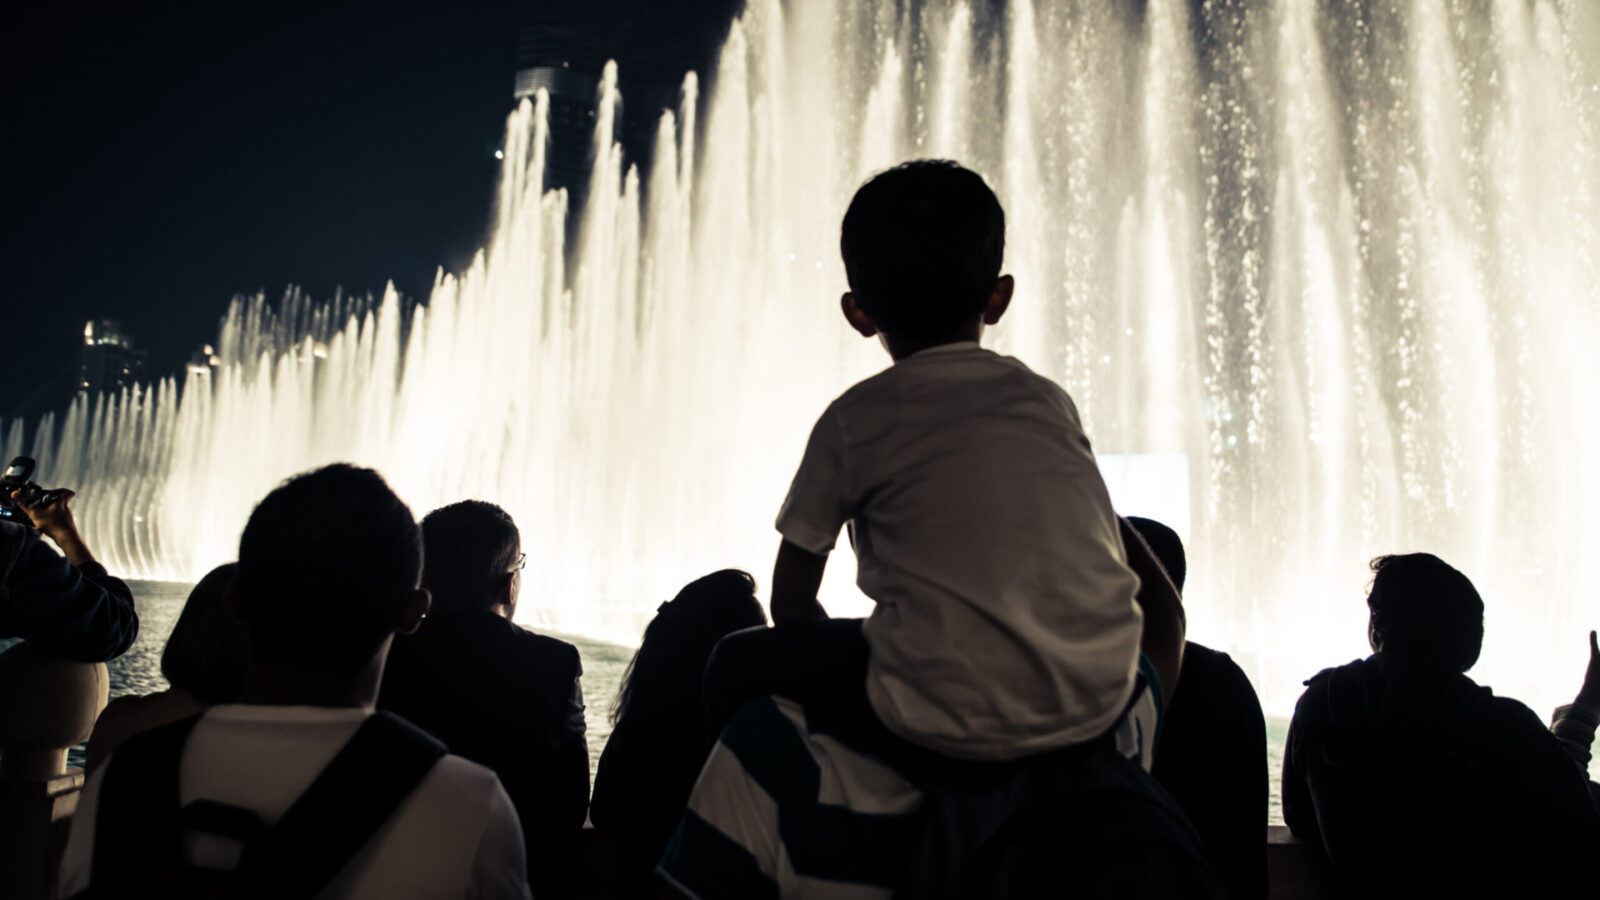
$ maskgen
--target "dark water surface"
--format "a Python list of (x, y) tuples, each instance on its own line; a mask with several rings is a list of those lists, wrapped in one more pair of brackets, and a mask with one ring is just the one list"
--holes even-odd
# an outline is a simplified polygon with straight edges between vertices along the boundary
[[(109, 664), (111, 698), (129, 694), (144, 694), (164, 690), (169, 686), (160, 672), (160, 654), (192, 585), (163, 582), (130, 582), (140, 617), (140, 633), (131, 650)], [(635, 649), (570, 635), (554, 634), (578, 647), (584, 668), (582, 681), (587, 713), (587, 741), (589, 745), (591, 778), (611, 729), (609, 713), (623, 673)], [(1284, 717), (1267, 716), (1270, 795), (1269, 823), (1282, 824), (1278, 779), (1288, 723)], [(82, 745), (72, 749), (70, 765), (82, 765)]]
[[(160, 658), (167, 639), (192, 585), (166, 582), (128, 582), (133, 590), (140, 619), (138, 639), (126, 654), (108, 663), (111, 698), (132, 694), (145, 694), (166, 690), (170, 686), (160, 671)], [(579, 650), (584, 670), (582, 683), (586, 707), (587, 735), (590, 757), (591, 780), (601, 752), (611, 730), (609, 715), (623, 673), (634, 652), (631, 648), (568, 635), (551, 633), (574, 644)], [(70, 765), (82, 765), (82, 745), (71, 750)]]
[[(170, 686), (160, 672), (160, 655), (192, 585), (165, 582), (131, 582), (140, 618), (140, 633), (131, 650), (109, 663), (110, 697), (158, 692)], [(632, 648), (559, 633), (551, 633), (574, 644), (579, 650), (584, 670), (582, 681), (587, 712), (586, 717), (591, 779), (611, 729), (609, 714), (623, 673), (634, 652)], [(1282, 824), (1279, 780), (1289, 719), (1283, 716), (1266, 716), (1269, 792), (1269, 824)], [(69, 765), (83, 765), (83, 748), (81, 744), (70, 751)], [(1600, 757), (1591, 768), (1591, 777), (1600, 778)], [(0, 650), (13, 641), (0, 641)]]

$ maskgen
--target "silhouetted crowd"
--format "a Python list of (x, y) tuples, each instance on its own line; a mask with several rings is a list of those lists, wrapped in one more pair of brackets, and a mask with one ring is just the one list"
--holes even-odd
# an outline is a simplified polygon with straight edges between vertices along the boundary
[[(376, 471), (338, 463), (290, 478), (255, 506), (231, 561), (194, 586), (161, 657), (168, 691), (114, 700), (102, 713), (88, 745), (86, 780), (60, 863), (59, 896), (509, 897), (585, 895), (585, 822), (608, 839), (619, 897), (1267, 897), (1268, 779), (1264, 717), (1252, 686), (1228, 654), (1187, 641), (1181, 592), (1188, 571), (1182, 542), (1166, 524), (1116, 515), (1073, 402), (1060, 386), (979, 343), (1012, 302), (1013, 278), (1001, 274), (1005, 213), (981, 177), (949, 161), (916, 161), (875, 176), (858, 191), (843, 218), (844, 318), (861, 336), (879, 339), (894, 364), (841, 394), (818, 418), (776, 522), (781, 537), (765, 612), (750, 574), (726, 569), (695, 580), (658, 608), (623, 679), (591, 794), (580, 658), (574, 646), (514, 625), (524, 567), (546, 564), (500, 506), (470, 499), (432, 511), (419, 523)], [(1483, 644), (1484, 603), (1467, 577), (1431, 554), (1410, 552), (1372, 562), (1368, 658), (1314, 674), (1294, 713), (1281, 777), (1284, 818), (1295, 835), (1320, 847), (1340, 880), (1364, 896), (1592, 896), (1591, 862), (1600, 850), (1600, 790), (1586, 775), (1600, 710), (1600, 648), (1593, 633), (1584, 685), (1550, 722), (1466, 677)], [(0, 631), (71, 659), (104, 660), (126, 651), (138, 626), (129, 589), (92, 560), (64, 500), (29, 512), (35, 527), (0, 522)], [(816, 596), (840, 531), (849, 534), (861, 590), (876, 604), (867, 619), (830, 618)]]

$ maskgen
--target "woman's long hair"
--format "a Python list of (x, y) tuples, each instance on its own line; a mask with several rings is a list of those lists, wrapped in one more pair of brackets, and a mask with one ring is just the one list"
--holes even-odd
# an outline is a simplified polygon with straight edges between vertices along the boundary
[(208, 704), (234, 702), (243, 690), (250, 652), (245, 625), (235, 614), (228, 589), (237, 569), (236, 563), (227, 563), (211, 571), (192, 589), (167, 641), (160, 663), (161, 672), (171, 685)]
[(730, 632), (766, 624), (765, 612), (755, 596), (756, 581), (748, 572), (727, 568), (700, 578), (685, 586), (672, 601), (662, 604), (645, 632), (640, 647), (625, 672), (612, 715), (613, 726), (632, 715), (698, 719), (702, 716), (701, 677), (714, 645)]

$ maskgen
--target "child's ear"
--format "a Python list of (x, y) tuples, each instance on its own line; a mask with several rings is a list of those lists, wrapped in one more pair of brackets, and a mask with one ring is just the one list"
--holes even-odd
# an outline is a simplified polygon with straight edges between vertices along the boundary
[(852, 292), (845, 292), (841, 298), (841, 311), (853, 329), (866, 338), (872, 338), (878, 334), (878, 329), (868, 316), (858, 307)]
[(983, 312), (983, 322), (987, 325), (994, 325), (999, 321), (1009, 307), (1014, 291), (1014, 280), (1012, 275), (1003, 275), (996, 282), (994, 288)]

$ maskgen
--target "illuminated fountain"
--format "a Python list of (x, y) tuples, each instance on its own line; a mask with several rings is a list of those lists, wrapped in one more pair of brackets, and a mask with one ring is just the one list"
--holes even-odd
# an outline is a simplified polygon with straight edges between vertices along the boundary
[[(235, 300), (215, 345), (217, 362), (146, 389), (80, 403), (26, 435), (18, 422), (4, 432), (7, 453), (31, 448), (51, 482), (82, 486), (79, 511), (92, 543), (117, 570), (139, 577), (191, 578), (231, 555), (250, 504), (283, 477), (333, 459), (378, 466), (418, 512), (470, 495), (501, 501), (518, 520), (529, 555), (524, 608), (537, 624), (632, 641), (648, 611), (693, 576), (730, 564), (766, 575), (778, 539), (770, 525), (815, 416), (841, 388), (887, 362), (838, 319), (837, 220), (864, 175), (910, 156), (955, 156), (987, 175), (1009, 212), (1008, 270), (1018, 277), (1018, 300), (993, 340), (1070, 389), (1099, 451), (1188, 459), (1191, 634), (1235, 654), (1280, 711), (1308, 673), (1362, 654), (1364, 561), (1379, 552), (1432, 549), (1472, 575), (1488, 598), (1488, 642), (1478, 674), (1498, 688), (1542, 705), (1570, 695), (1582, 670), (1582, 631), (1600, 623), (1598, 442), (1596, 127), (1600, 120), (1600, 6), (1580, 0), (1418, 0), (1399, 12), (1352, 4), (1087, 0), (1013, 5), (935, 1), (902, 11), (886, 0), (755, 0), (728, 37), (711, 97), (689, 79), (681, 108), (663, 117), (648, 186), (601, 139), (577, 247), (563, 247), (566, 195), (541, 191), (544, 102), (511, 114), (492, 242), (465, 273), (440, 276), (426, 304), (407, 311), (392, 293), (377, 301)], [(862, 612), (848, 552), (835, 553), (824, 599), (835, 612)], [(604, 78), (596, 136), (611, 135), (615, 72)]]

